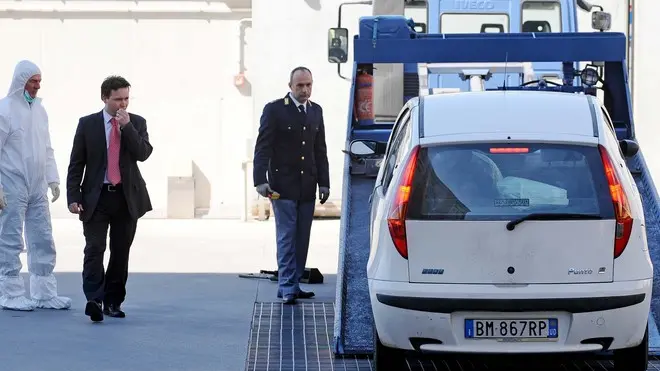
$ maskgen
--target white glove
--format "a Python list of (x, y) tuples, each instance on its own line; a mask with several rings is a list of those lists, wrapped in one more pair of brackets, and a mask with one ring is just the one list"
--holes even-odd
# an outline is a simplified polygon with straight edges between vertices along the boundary
[(7, 206), (7, 201), (4, 193), (1, 187), (0, 189), (0, 210), (6, 208)]
[(53, 197), (51, 201), (52, 202), (54, 202), (59, 198), (60, 194), (59, 184), (57, 183), (50, 183), (49, 186), (51, 190)]

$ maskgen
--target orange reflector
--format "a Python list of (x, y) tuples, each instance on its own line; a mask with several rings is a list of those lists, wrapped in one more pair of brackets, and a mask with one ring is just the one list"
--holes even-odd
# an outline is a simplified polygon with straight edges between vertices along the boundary
[(529, 148), (522, 148), (518, 147), (516, 148), (490, 148), (490, 153), (527, 153), (529, 152)]

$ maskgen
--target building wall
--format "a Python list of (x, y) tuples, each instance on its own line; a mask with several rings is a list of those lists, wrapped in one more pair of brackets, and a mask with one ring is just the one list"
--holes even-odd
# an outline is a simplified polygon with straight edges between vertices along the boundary
[[(341, 152), (344, 148), (345, 143), (350, 83), (337, 75), (337, 65), (327, 62), (327, 38), (328, 28), (337, 27), (338, 6), (343, 0), (252, 0), (253, 14), (252, 54), (250, 58), (254, 61), (254, 69), (250, 76), (253, 83), (254, 113), (254, 133), (256, 133), (263, 107), (268, 102), (284, 96), (288, 91), (288, 82), (290, 70), (297, 66), (304, 65), (312, 70), (314, 82), (311, 99), (323, 107), (330, 171), (331, 194), (329, 203), (337, 203), (341, 198), (343, 163), (345, 154)], [(370, 14), (370, 5), (343, 6), (342, 17), (342, 26), (349, 28), (349, 35), (357, 33), (357, 21), (360, 13)], [(352, 63), (341, 65), (342, 76), (352, 76)], [(352, 54), (348, 54), (348, 61), (352, 60)], [(248, 141), (253, 144), (254, 136)]]
[[(211, 1), (211, 6), (231, 5), (226, 13), (217, 13), (208, 19), (192, 19), (183, 12), (193, 1), (167, 1), (167, 6), (171, 11), (164, 15), (129, 13), (127, 9), (152, 9), (154, 1), (87, 1), (82, 12), (53, 14), (48, 7), (83, 8), (80, 1), (30, 1), (30, 10), (0, 4), (0, 34), (21, 36), (17, 38), (3, 37), (4, 51), (0, 63), (0, 87), (9, 87), (14, 64), (21, 59), (32, 59), (43, 70), (43, 85), (40, 93), (50, 117), (51, 134), (63, 188), (73, 136), (79, 117), (101, 110), (100, 87), (103, 78), (111, 74), (122, 74), (132, 83), (130, 111), (143, 115), (147, 120), (154, 152), (151, 158), (140, 166), (152, 197), (154, 208), (146, 217), (192, 217), (195, 208), (199, 217), (241, 217), (246, 205), (251, 208), (256, 200), (250, 166), (243, 170), (243, 164), (252, 157), (253, 146), (263, 104), (286, 94), (289, 71), (297, 65), (305, 65), (313, 70), (315, 83), (312, 99), (324, 107), (331, 172), (331, 201), (337, 201), (341, 196), (343, 154), (349, 82), (337, 76), (336, 66), (327, 62), (327, 29), (335, 25), (339, 1), (293, 0), (233, 0), (222, 3)], [(240, 43), (241, 19), (252, 16), (252, 22), (245, 22), (244, 76), (246, 83), (238, 89), (234, 84), (236, 75), (241, 69)], [(69, 217), (64, 194), (51, 208), (54, 217)], [(357, 20), (348, 10), (345, 20), (354, 25)], [(350, 75), (350, 71), (342, 66), (343, 73)]]
[[(18, 20), (8, 8), (0, 9), (0, 32), (3, 36), (3, 54), (0, 60), (0, 89), (8, 89), (15, 63), (21, 59), (30, 59), (41, 67), (43, 75), (41, 96), (49, 114), (52, 139), (63, 188), (65, 181), (72, 140), (79, 117), (101, 110), (100, 84), (107, 75), (116, 74), (126, 77), (132, 85), (130, 111), (146, 117), (154, 152), (150, 159), (140, 165), (154, 204), (154, 210), (148, 217), (164, 217), (168, 215), (168, 205), (184, 203), (184, 207), (169, 211), (174, 216), (190, 216), (196, 205), (198, 211), (217, 217), (240, 217), (242, 208), (243, 176), (241, 164), (246, 158), (246, 140), (252, 128), (252, 100), (248, 89), (234, 87), (234, 77), (240, 70), (239, 39), (242, 18), (250, 15), (249, 11), (226, 9), (210, 14), (208, 19), (186, 19), (194, 16), (175, 11), (187, 5), (174, 1), (166, 5), (174, 11), (166, 14), (148, 13), (137, 16), (126, 11), (130, 7), (137, 10), (147, 8), (150, 2), (114, 2), (116, 13), (108, 12), (108, 2), (98, 1), (96, 8), (88, 7), (77, 13), (62, 13), (59, 19), (48, 19), (52, 14), (24, 10)], [(62, 197), (51, 207), (54, 217), (68, 216), (64, 187)], [(177, 182), (191, 188), (174, 194), (168, 184), (169, 177), (184, 177)], [(44, 8), (61, 2), (32, 1), (32, 6)], [(68, 1), (67, 6), (81, 9), (80, 2)], [(246, 60), (246, 74), (250, 72), (250, 61)], [(194, 187), (189, 180), (195, 172)], [(184, 202), (189, 195), (191, 202)]]
[(656, 73), (660, 64), (660, 43), (657, 36), (656, 15), (660, 13), (660, 1), (650, 0), (635, 0), (633, 7), (634, 16), (633, 21), (633, 47), (634, 53), (633, 96), (634, 116), (636, 127), (636, 131), (646, 162), (649, 167), (656, 186), (660, 186), (660, 148), (657, 144), (660, 136), (660, 120), (657, 113), (658, 99), (656, 95), (657, 81)]

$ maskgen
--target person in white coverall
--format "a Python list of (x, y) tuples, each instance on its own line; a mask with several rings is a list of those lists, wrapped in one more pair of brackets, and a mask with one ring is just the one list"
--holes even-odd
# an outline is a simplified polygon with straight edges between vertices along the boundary
[[(59, 176), (50, 139), (47, 114), (41, 103), (41, 99), (36, 97), (41, 81), (41, 70), (31, 61), (22, 61), (17, 64), (7, 97), (0, 100), (0, 306), (5, 309), (20, 310), (32, 310), (36, 308), (69, 309), (71, 305), (71, 298), (57, 296), (57, 282), (52, 272), (56, 262), (56, 251), (53, 238), (47, 192), (49, 187), (53, 193), (53, 203), (59, 196)], [(31, 298), (26, 297), (23, 278), (19, 274), (22, 268), (20, 257), (24, 245), (23, 236), (24, 229), (28, 264)]]

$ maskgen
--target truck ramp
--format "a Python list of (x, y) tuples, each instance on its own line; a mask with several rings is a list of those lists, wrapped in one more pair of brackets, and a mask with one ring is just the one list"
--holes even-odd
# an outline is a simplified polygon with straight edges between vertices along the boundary
[(369, 199), (375, 183), (374, 179), (346, 174), (344, 188), (344, 204), (340, 230), (339, 264), (337, 276), (337, 292), (335, 326), (334, 332), (335, 352), (339, 354), (371, 354), (373, 350), (373, 339), (372, 312), (369, 297), (366, 269), (369, 253), (369, 224), (370, 206)]
[(660, 355), (660, 337), (655, 319), (660, 317), (660, 276), (660, 199), (640, 147), (638, 154), (633, 158), (628, 161), (628, 166), (636, 183), (642, 199), (645, 217), (647, 240), (649, 251), (654, 267), (654, 276), (653, 293), (651, 305), (651, 312), (649, 315), (649, 322), (651, 326), (649, 350), (650, 354)]

